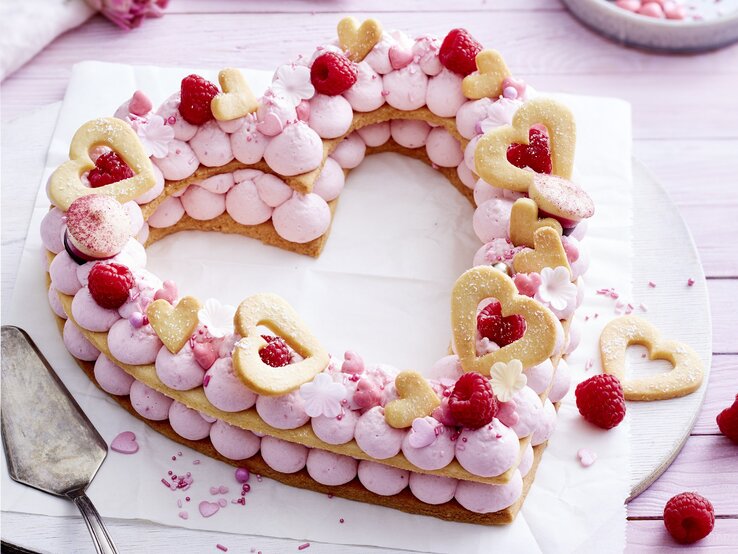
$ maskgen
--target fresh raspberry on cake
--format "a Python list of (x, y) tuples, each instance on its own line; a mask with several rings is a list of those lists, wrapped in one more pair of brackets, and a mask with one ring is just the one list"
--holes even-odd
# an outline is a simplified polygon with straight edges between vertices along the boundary
[(477, 70), (476, 61), (476, 56), (482, 49), (482, 45), (472, 37), (468, 31), (462, 28), (458, 28), (450, 31), (444, 39), (439, 52), (439, 59), (444, 66), (451, 71), (465, 76), (470, 74)]
[(491, 422), (498, 410), (497, 402), (488, 379), (479, 373), (471, 372), (463, 375), (458, 379), (448, 400), (448, 408), (451, 416), (457, 425), (473, 429), (477, 429)]
[(624, 395), (620, 381), (614, 376), (607, 374), (600, 374), (592, 377), (580, 383), (575, 390), (577, 408), (581, 415), (589, 422), (604, 429), (610, 429), (618, 425), (624, 418), (626, 409)]
[(525, 333), (526, 328), (526, 324), (525, 320), (521, 315), (515, 314), (508, 316), (502, 316), (502, 312), (500, 303), (496, 299), (479, 312), (477, 316), (477, 329), (480, 336), (495, 342), (498, 346), (503, 347), (508, 345), (522, 338)]
[(287, 365), (291, 362), (292, 356), (289, 348), (285, 341), (280, 337), (269, 335), (262, 335), (262, 337), (268, 344), (259, 351), (260, 359), (266, 364), (272, 367), (282, 367)]
[(666, 504), (664, 510), (664, 523), (667, 530), (676, 541), (683, 544), (693, 543), (706, 537), (713, 529), (715, 520), (713, 507), (710, 501), (697, 493), (689, 492), (683, 492), (671, 498)]
[(135, 176), (130, 167), (121, 159), (117, 153), (113, 151), (109, 151), (99, 156), (95, 161), (95, 168), (89, 171), (87, 177), (90, 187), (95, 188), (117, 182)]
[(181, 97), (179, 109), (181, 115), (188, 122), (195, 125), (201, 125), (212, 119), (211, 102), (214, 97), (219, 93), (219, 89), (211, 82), (196, 74), (192, 74), (184, 78), (181, 83)]
[(349, 89), (357, 81), (358, 73), (357, 66), (344, 55), (334, 52), (326, 52), (315, 59), (311, 68), (310, 74), (312, 83), (316, 91), (319, 93), (331, 96), (339, 95)]
[(531, 128), (529, 132), (529, 144), (512, 144), (508, 147), (507, 156), (508, 161), (513, 165), (522, 169), (527, 167), (537, 173), (551, 174), (552, 170), (552, 164), (549, 139), (545, 132), (536, 128)]
[(93, 267), (89, 274), (88, 285), (90, 293), (95, 302), (102, 307), (108, 309), (116, 309), (123, 305), (129, 297), (129, 292), (134, 283), (133, 275), (126, 266), (116, 263), (97, 263)]
[(733, 442), (738, 444), (738, 395), (737, 393), (733, 404), (719, 413), (716, 419), (720, 432)]

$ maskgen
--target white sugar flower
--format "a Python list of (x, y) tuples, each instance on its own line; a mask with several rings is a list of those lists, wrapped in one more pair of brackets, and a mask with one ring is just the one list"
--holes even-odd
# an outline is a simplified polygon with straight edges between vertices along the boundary
[(521, 390), (527, 383), (527, 378), (523, 372), (523, 367), (521, 361), (516, 358), (507, 363), (503, 362), (498, 362), (492, 365), (490, 372), (490, 384), (495, 395), (500, 402), (509, 402), (515, 393)]
[(271, 85), (271, 89), (275, 96), (280, 96), (286, 99), (296, 106), (304, 99), (311, 99), (316, 92), (310, 80), (310, 69), (302, 65), (286, 64), (279, 67), (275, 73), (274, 79)]
[(545, 267), (540, 273), (541, 279), (541, 283), (535, 295), (535, 299), (554, 310), (564, 310), (572, 303), (576, 301), (577, 291), (577, 286), (571, 282), (571, 278), (569, 270), (563, 266), (559, 266), (555, 268)]
[(204, 305), (198, 312), (198, 317), (200, 324), (206, 326), (210, 335), (215, 338), (221, 338), (233, 332), (234, 325), (233, 320), (236, 312), (236, 308), (230, 305), (226, 305), (222, 304), (216, 299), (211, 298), (206, 301)]
[(326, 417), (331, 418), (338, 416), (341, 411), (341, 401), (346, 397), (347, 393), (346, 388), (341, 384), (333, 381), (330, 375), (326, 373), (319, 373), (311, 382), (305, 383), (300, 387), (300, 394), (304, 401), (305, 412), (311, 417), (317, 417), (322, 415)]
[(131, 124), (138, 136), (148, 156), (152, 156), (158, 158), (162, 158), (166, 157), (169, 151), (169, 145), (174, 138), (174, 131), (173, 127), (165, 124), (163, 117), (155, 114), (146, 118), (134, 119)]

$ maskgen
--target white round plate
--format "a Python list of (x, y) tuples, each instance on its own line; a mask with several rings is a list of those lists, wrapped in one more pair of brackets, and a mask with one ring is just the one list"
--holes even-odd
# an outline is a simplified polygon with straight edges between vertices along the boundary
[(618, 7), (612, 2), (604, 0), (561, 0), (564, 5), (583, 23), (597, 32), (626, 45), (662, 51), (687, 53), (716, 49), (738, 41), (738, 10), (734, 5), (732, 11), (722, 16), (703, 20), (676, 20), (658, 19), (632, 13)]

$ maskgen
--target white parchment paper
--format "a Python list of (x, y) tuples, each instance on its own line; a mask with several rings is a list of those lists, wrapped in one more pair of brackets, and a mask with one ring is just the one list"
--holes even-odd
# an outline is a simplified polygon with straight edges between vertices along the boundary
[[(88, 492), (103, 516), (147, 520), (197, 529), (436, 552), (545, 551), (621, 551), (625, 544), (625, 511), (623, 502), (628, 493), (630, 449), (628, 420), (607, 433), (583, 423), (574, 405), (572, 392), (564, 401), (557, 426), (521, 514), (511, 526), (491, 528), (437, 520), (288, 487), (269, 480), (252, 480), (245, 507), (229, 503), (239, 492), (231, 466), (211, 460), (166, 439), (124, 411), (86, 378), (66, 351), (47, 303), (38, 224), (49, 206), (42, 186), (38, 194), (7, 322), (22, 326), (29, 332), (108, 443), (121, 431), (134, 430), (141, 448), (133, 457), (111, 452)], [(340, 354), (347, 349), (359, 351), (366, 360), (426, 371), (447, 349), (450, 334), (449, 301), (452, 283), (469, 265), (479, 243), (471, 228), (472, 207), (437, 173), (421, 163), (390, 153), (367, 158), (348, 178), (325, 252), (316, 260), (268, 247), (244, 237), (184, 231), (150, 247), (148, 268), (161, 277), (175, 279), (181, 291), (205, 299), (212, 296), (235, 305), (253, 292), (274, 291), (291, 302), (330, 351)], [(600, 287), (615, 287), (625, 297), (630, 297), (632, 205), (630, 110), (626, 103), (612, 99), (557, 95), (574, 110), (578, 127), (576, 174), (598, 205), (586, 240), (593, 257), (587, 277), (588, 294), (576, 317), (599, 315), (585, 323), (582, 344), (569, 361), (577, 381), (586, 378), (585, 362), (597, 359), (597, 338), (602, 327), (613, 315), (612, 300), (593, 294)], [(66, 158), (69, 141), (77, 128), (89, 119), (110, 114), (139, 87), (158, 105), (190, 70), (85, 62), (75, 66), (50, 147), (43, 180)], [(72, 505), (10, 481), (5, 468), (2, 472), (2, 510), (50, 515), (74, 515)], [(223, 484), (230, 488), (227, 507), (208, 519), (201, 517), (196, 506), (201, 500), (216, 501), (208, 489)], [(195, 482), (187, 492), (171, 492), (160, 483), (169, 470), (192, 473)], [(256, 92), (265, 89), (270, 73), (246, 70), (247, 78)], [(598, 454), (596, 464), (583, 469), (575, 455), (584, 446)], [(214, 71), (199, 72), (216, 81)], [(179, 517), (180, 510), (189, 513), (186, 521)]]

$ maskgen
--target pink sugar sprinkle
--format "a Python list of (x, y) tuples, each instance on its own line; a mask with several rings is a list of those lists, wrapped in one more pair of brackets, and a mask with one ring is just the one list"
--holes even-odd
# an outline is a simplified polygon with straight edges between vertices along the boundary
[(198, 465), (202, 462), (198, 459), (192, 461), (193, 465)]
[(386, 90), (382, 90), (381, 92), (381, 96), (386, 97), (390, 94), (390, 92)]
[(182, 501), (183, 500), (179, 499), (178, 498), (177, 503), (178, 508), (182, 508)]
[(227, 506), (227, 500), (222, 498), (218, 500), (218, 505), (223, 508)]
[(211, 376), (208, 374), (204, 376), (203, 383), (203, 387), (207, 387), (209, 383)]
[(691, 287), (695, 284), (695, 280), (691, 278), (689, 278), (687, 282), (687, 284), (690, 288)]
[(229, 549), (225, 546), (221, 544), (216, 544), (216, 548), (224, 552), (227, 552), (228, 550)]
[(502, 435), (498, 433), (496, 435), (496, 439), (501, 439), (502, 437)]
[(344, 518), (340, 518), (339, 521), (339, 523), (343, 524), (345, 522)]
[(650, 288), (654, 288), (656, 287), (656, 283), (652, 281), (650, 281), (649, 280), (648, 285)]
[(171, 485), (163, 478), (162, 477), (161, 481), (167, 488), (171, 488)]
[(226, 487), (227, 486), (221, 485), (218, 490), (219, 493), (222, 494), (227, 494), (229, 491), (230, 490)]
[(588, 359), (585, 364), (585, 371), (586, 371), (592, 368), (594, 364), (593, 360), (592, 359)]
[(639, 306), (639, 307), (642, 311), (646, 312), (648, 311), (647, 306), (643, 303), (642, 302)]
[(186, 520), (187, 520), (189, 516), (187, 511), (180, 511), (178, 515), (181, 519)]
[(310, 547), (310, 543), (305, 543), (299, 546), (298, 545), (298, 550), (301, 551), (306, 549)]
[(219, 491), (218, 487), (210, 487), (210, 494), (212, 495), (216, 495), (220, 492)]

